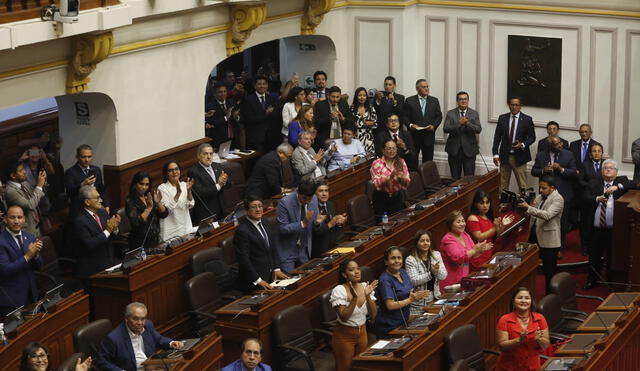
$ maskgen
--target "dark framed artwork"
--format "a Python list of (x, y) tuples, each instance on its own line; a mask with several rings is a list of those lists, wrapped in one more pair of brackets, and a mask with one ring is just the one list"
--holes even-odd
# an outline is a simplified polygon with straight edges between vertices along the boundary
[(562, 43), (562, 39), (558, 38), (537, 37), (514, 35), (508, 35), (508, 68), (507, 93), (508, 97), (515, 96), (522, 97), (522, 105), (556, 109), (560, 109), (561, 99)]

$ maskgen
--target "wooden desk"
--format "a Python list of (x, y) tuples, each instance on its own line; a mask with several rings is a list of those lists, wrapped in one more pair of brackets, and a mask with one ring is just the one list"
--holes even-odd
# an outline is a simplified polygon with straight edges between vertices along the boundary
[(606, 371), (634, 371), (638, 370), (640, 363), (640, 308), (635, 305), (625, 319), (624, 323), (607, 337), (603, 343), (597, 343), (595, 347), (597, 350), (584, 362), (573, 370)]
[(544, 363), (541, 367), (540, 371), (546, 370), (548, 366), (552, 364), (560, 366), (564, 366), (568, 368), (572, 368), (573, 366), (578, 364), (584, 358), (580, 357), (552, 357), (547, 360)]
[(570, 335), (572, 341), (562, 345), (556, 350), (555, 354), (561, 356), (577, 356), (592, 352), (596, 343), (606, 335), (602, 333), (579, 333)]
[(461, 306), (441, 319), (439, 325), (435, 330), (423, 332), (394, 354), (387, 356), (355, 356), (352, 370), (407, 370), (411, 369), (438, 370), (447, 368), (443, 353), (444, 343), (443, 339), (445, 335), (455, 328), (468, 323), (475, 323), (483, 348), (495, 348), (497, 343), (495, 327), (500, 317), (510, 311), (510, 303), (514, 288), (520, 286), (526, 286), (535, 291), (535, 274), (538, 263), (538, 248), (532, 248), (524, 254), (522, 262), (517, 266), (501, 272), (494, 283), (480, 288), (469, 297), (469, 303), (465, 306)]
[(604, 312), (594, 311), (586, 318), (582, 324), (576, 328), (576, 331), (583, 332), (605, 332), (613, 330), (616, 326), (616, 322), (626, 313), (624, 312), (620, 312), (610, 311)]
[[(240, 311), (233, 303), (216, 311), (217, 320), (215, 329), (222, 334), (225, 354), (235, 354), (241, 341), (250, 336), (259, 338), (264, 344), (263, 360), (267, 363), (271, 363), (271, 320), (276, 313), (292, 305), (301, 304), (308, 309), (312, 323), (317, 326), (320, 322), (319, 306), (315, 304), (321, 294), (333, 288), (338, 282), (338, 264), (334, 264), (330, 269), (321, 272), (317, 271), (299, 282), (297, 288), (284, 293), (278, 299), (271, 301), (255, 310)], [(493, 195), (497, 194), (499, 186), (499, 176), (497, 170), (481, 177), (474, 183), (462, 189), (457, 196), (451, 196), (432, 208), (416, 213), (413, 220), (398, 224), (388, 236), (379, 236), (358, 247), (353, 258), (361, 265), (368, 265), (375, 271), (380, 271), (383, 264), (382, 259), (384, 248), (393, 245), (403, 246), (409, 244), (417, 230), (424, 228), (432, 230), (434, 240), (438, 241), (447, 230), (445, 223), (447, 215), (454, 210), (461, 209), (468, 212), (476, 190), (481, 189)], [(523, 282), (533, 288), (533, 273), (530, 278), (524, 271), (521, 276), (511, 277), (511, 283)], [(529, 267), (532, 273), (537, 265), (537, 252)], [(501, 308), (500, 315), (508, 312), (508, 298)], [(495, 333), (495, 324), (498, 318), (496, 313), (495, 322), (491, 324), (491, 334)], [(490, 299), (484, 304), (488, 307), (494, 300)], [(233, 361), (231, 357), (224, 361)]]
[(634, 284), (640, 284), (640, 190), (630, 190), (626, 193), (615, 202), (615, 208), (612, 241), (612, 255), (616, 257), (610, 264), (609, 270), (610, 280), (617, 282), (624, 282)]
[(203, 339), (183, 356), (173, 359), (152, 359), (150, 358), (143, 362), (145, 369), (154, 370), (189, 371), (216, 370), (221, 368), (220, 362), (223, 356), (222, 349), (222, 337), (218, 334), (214, 332)]
[(40, 314), (27, 321), (17, 328), (15, 338), (9, 340), (8, 346), (0, 346), (0, 368), (7, 370), (19, 370), (20, 357), (25, 346), (31, 342), (39, 342), (49, 349), (49, 366), (57, 366), (61, 363), (70, 355), (74, 353), (73, 340), (72, 334), (75, 329), (87, 323), (89, 314), (89, 305), (88, 296), (79, 290), (56, 304), (55, 310), (45, 315)]
[(595, 309), (598, 311), (623, 311), (630, 309), (635, 305), (640, 305), (640, 292), (615, 292), (617, 293), (612, 293)]
[[(154, 323), (159, 331), (167, 336), (181, 337), (190, 327), (186, 292), (184, 287), (185, 283), (192, 275), (188, 260), (197, 251), (216, 246), (224, 239), (234, 234), (235, 228), (230, 222), (216, 229), (208, 236), (188, 241), (174, 248), (174, 252), (168, 256), (151, 256), (145, 261), (135, 265), (129, 274), (112, 274), (100, 273), (92, 276), (93, 295), (96, 311), (96, 318), (108, 318), (115, 324), (121, 322), (124, 307), (132, 301), (144, 302), (149, 309), (149, 317)], [(347, 199), (364, 192), (369, 178), (369, 170), (370, 162), (366, 162), (337, 175), (329, 181), (331, 196), (339, 212), (345, 212)], [(276, 212), (273, 208), (266, 211), (265, 217)], [(234, 348), (234, 355), (239, 348)]]

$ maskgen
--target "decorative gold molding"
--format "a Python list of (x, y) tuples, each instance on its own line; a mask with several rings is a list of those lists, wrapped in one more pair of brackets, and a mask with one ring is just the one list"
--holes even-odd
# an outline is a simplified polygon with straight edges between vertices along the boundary
[(315, 28), (322, 22), (324, 14), (330, 11), (335, 6), (336, 0), (306, 0), (303, 15), (301, 22), (301, 34), (306, 35), (315, 34)]
[(230, 8), (230, 24), (229, 29), (226, 34), (226, 50), (228, 56), (242, 51), (245, 42), (251, 34), (251, 31), (256, 28), (264, 22), (266, 18), (266, 4), (262, 3), (263, 4), (249, 5), (235, 5)]
[(66, 92), (69, 94), (78, 93), (86, 90), (90, 81), (89, 75), (94, 71), (98, 63), (105, 59), (112, 52), (113, 37), (111, 32), (100, 34), (90, 34), (79, 36), (73, 40), (73, 53), (69, 61), (66, 86)]

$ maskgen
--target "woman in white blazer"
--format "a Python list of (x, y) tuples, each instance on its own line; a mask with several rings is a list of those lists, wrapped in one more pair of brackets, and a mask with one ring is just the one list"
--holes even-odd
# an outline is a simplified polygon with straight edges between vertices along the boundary
[(412, 250), (410, 255), (406, 258), (405, 265), (406, 270), (416, 291), (427, 290), (430, 292), (425, 299), (419, 300), (412, 303), (410, 307), (410, 315), (419, 315), (424, 313), (424, 307), (430, 304), (436, 299), (440, 297), (439, 281), (447, 277), (447, 271), (443, 262), (440, 252), (436, 250), (432, 243), (431, 233), (426, 230), (418, 230), (415, 235), (412, 244)]

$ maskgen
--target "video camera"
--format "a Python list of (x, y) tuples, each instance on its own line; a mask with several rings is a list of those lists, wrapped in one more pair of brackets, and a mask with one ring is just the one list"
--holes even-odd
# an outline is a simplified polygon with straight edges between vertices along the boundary
[(506, 190), (502, 190), (500, 197), (500, 202), (504, 204), (511, 204), (515, 206), (520, 203), (525, 202), (531, 205), (536, 196), (536, 191), (532, 188), (521, 188), (519, 194)]

